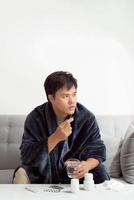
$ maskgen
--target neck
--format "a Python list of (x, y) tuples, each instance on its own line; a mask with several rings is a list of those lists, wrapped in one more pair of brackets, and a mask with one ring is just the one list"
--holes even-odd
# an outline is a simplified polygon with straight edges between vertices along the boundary
[(62, 113), (58, 111), (52, 106), (55, 114), (57, 118), (60, 118), (58, 119), (62, 118), (63, 119), (64, 118), (65, 119), (68, 115)]

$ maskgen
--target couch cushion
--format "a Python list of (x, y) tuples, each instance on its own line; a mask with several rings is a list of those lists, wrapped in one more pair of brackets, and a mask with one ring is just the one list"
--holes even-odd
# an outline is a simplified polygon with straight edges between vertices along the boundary
[[(111, 157), (112, 162), (111, 163), (109, 172), (111, 177), (116, 178), (120, 178), (122, 175), (121, 167), (120, 162), (120, 154), (123, 141), (123, 138), (118, 145), (119, 146), (114, 147), (116, 146), (114, 145), (113, 150), (115, 147), (115, 153), (113, 157), (112, 159)], [(114, 144), (114, 140), (113, 143)]]
[(106, 135), (102, 134), (102, 138), (106, 146), (106, 159), (105, 164), (108, 169), (109, 172), (111, 176), (115, 178), (120, 177), (121, 172), (120, 163), (120, 152), (119, 147), (121, 143), (122, 139), (122, 138), (115, 137), (108, 135)]
[(121, 168), (124, 179), (129, 183), (134, 183), (134, 123), (133, 123), (128, 127), (128, 131), (127, 129), (126, 135), (124, 139), (123, 145), (122, 145), (120, 158), (121, 162)]
[(14, 173), (14, 169), (10, 169), (6, 170), (0, 170), (0, 184), (8, 184), (12, 183), (13, 173)]
[(12, 169), (17, 167), (20, 163), (20, 156), (19, 147), (21, 143), (21, 140), (23, 132), (23, 128), (24, 124), (25, 116), (17, 115), (14, 116), (10, 115), (0, 115), (0, 162), (0, 169)]
[(120, 176), (121, 172), (120, 163), (120, 148), (121, 142), (123, 139), (129, 124), (134, 118), (134, 116), (130, 116), (124, 115), (125, 116), (115, 115), (117, 116), (111, 115), (104, 115), (106, 116), (97, 115), (96, 118), (101, 131), (102, 139), (103, 139), (105, 144), (106, 144), (106, 150), (107, 158), (105, 163), (111, 175), (116, 178)]

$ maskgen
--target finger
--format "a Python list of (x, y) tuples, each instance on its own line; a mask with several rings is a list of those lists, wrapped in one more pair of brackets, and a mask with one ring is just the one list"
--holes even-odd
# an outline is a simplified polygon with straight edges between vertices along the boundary
[(77, 177), (79, 179), (80, 179), (84, 177), (84, 174), (82, 174)]
[(85, 173), (82, 171), (80, 172), (79, 172), (76, 174), (75, 175), (78, 179), (83, 178)]
[(68, 128), (66, 129), (71, 128), (72, 128), (71, 125), (66, 123), (67, 124), (64, 124), (63, 128), (65, 129)]
[(71, 126), (71, 122), (69, 121), (71, 119), (69, 119), (67, 120), (66, 120), (60, 124), (61, 126), (62, 127)]
[(79, 174), (84, 172), (84, 171), (83, 167), (79, 164), (76, 168), (75, 166), (74, 172), (76, 175), (80, 175)]
[(63, 129), (66, 130), (72, 129), (72, 127), (71, 126), (66, 124), (66, 125), (63, 126)]
[(85, 163), (85, 161), (81, 161), (79, 165), (77, 165), (76, 170), (81, 171), (79, 170), (84, 170), (85, 168), (86, 161)]
[(67, 128), (64, 130), (67, 135), (69, 136), (72, 132), (72, 128)]
[(72, 129), (72, 126), (69, 124), (68, 123), (64, 124), (65, 125), (61, 128), (66, 129)]
[(83, 168), (82, 162), (79, 163), (81, 164), (79, 164), (75, 167), (75, 171), (81, 171)]
[(63, 122), (63, 125), (68, 124), (69, 126), (74, 119), (72, 116), (71, 118), (67, 119)]
[(71, 128), (71, 125), (67, 123), (63, 122), (64, 123), (60, 124), (60, 128), (66, 130), (64, 129)]
[(67, 120), (69, 124), (70, 123), (75, 119), (72, 117), (66, 120), (66, 122)]

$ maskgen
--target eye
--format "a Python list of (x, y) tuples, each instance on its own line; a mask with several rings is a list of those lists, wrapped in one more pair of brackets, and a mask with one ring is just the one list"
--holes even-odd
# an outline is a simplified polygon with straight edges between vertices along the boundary
[(70, 95), (67, 94), (63, 95), (63, 98), (68, 98), (69, 96)]

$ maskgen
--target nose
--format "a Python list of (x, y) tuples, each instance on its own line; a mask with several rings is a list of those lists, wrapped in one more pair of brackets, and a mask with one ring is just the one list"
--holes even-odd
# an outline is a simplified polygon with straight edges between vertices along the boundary
[(67, 102), (71, 105), (72, 103), (72, 105), (76, 102), (76, 98), (72, 96), (69, 97), (69, 102)]

